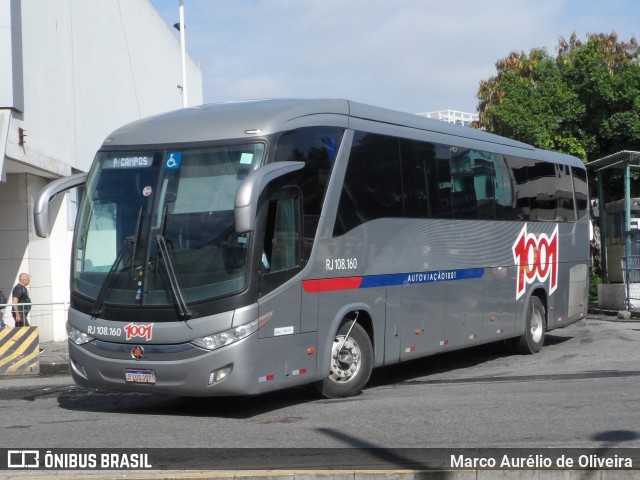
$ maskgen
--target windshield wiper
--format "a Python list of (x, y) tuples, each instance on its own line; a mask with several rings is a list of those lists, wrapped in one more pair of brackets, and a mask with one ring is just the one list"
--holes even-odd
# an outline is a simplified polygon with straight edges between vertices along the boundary
[(136, 279), (135, 274), (135, 259), (136, 251), (140, 233), (140, 229), (142, 218), (142, 211), (144, 207), (140, 206), (138, 213), (134, 234), (132, 242), (131, 267), (131, 275), (133, 279)]
[[(168, 206), (165, 204), (161, 221), (161, 225), (159, 227), (159, 233), (156, 238), (158, 246), (158, 253), (159, 257), (162, 256), (165, 269), (174, 298), (175, 298), (179, 316), (183, 319), (189, 319), (192, 315), (190, 312), (182, 294), (182, 290), (179, 285), (178, 279), (175, 270), (167, 244), (165, 234), (166, 222), (168, 214)], [(158, 264), (160, 263), (160, 259), (158, 258)]]
[(184, 299), (171, 258), (164, 235), (160, 234), (156, 236), (159, 254), (163, 259), (163, 264), (168, 277), (171, 289), (177, 304), (178, 313), (182, 319), (189, 319), (192, 315)]

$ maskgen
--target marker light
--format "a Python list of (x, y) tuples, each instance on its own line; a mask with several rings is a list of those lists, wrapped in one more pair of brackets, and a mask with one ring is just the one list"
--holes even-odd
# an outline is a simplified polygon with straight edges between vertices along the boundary
[(72, 326), (67, 323), (67, 334), (69, 339), (77, 345), (81, 345), (92, 341), (94, 338), (86, 333), (79, 330)]
[(210, 373), (208, 385), (211, 385), (215, 383), (218, 383), (223, 380), (227, 378), (230, 374), (232, 369), (231, 365), (214, 371)]
[(246, 324), (221, 332), (204, 337), (195, 339), (191, 343), (197, 346), (210, 350), (215, 350), (219, 348), (236, 342), (254, 333), (258, 328), (258, 319)]

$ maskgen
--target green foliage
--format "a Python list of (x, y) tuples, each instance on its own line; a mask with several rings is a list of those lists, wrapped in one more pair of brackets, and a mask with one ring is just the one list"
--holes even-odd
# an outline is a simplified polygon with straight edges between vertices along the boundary
[(640, 49), (634, 37), (628, 42), (618, 41), (617, 34), (588, 34), (585, 44), (573, 34), (569, 40), (560, 39), (557, 56), (553, 57), (543, 49), (532, 49), (530, 53), (514, 52), (496, 63), (496, 75), (480, 83), (478, 94), (479, 127), (491, 132), (526, 142), (540, 148), (560, 151), (582, 158), (584, 162), (623, 150), (640, 150)]
[(598, 301), (598, 285), (602, 283), (602, 278), (592, 272), (590, 273), (589, 296), (589, 301)]

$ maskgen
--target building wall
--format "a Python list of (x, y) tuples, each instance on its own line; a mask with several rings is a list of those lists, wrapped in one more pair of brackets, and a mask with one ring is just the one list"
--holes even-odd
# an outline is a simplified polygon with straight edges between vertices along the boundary
[[(1, 156), (0, 206), (3, 212), (0, 228), (0, 287), (7, 295), (22, 271), (31, 273), (32, 324), (41, 326), (40, 341), (65, 339), (65, 304), (69, 298), (69, 283), (71, 236), (68, 202), (69, 195), (61, 195), (51, 203), (52, 234), (46, 239), (39, 239), (34, 233), (32, 213), (33, 204), (40, 189), (50, 180), (78, 171), (87, 171), (96, 151), (111, 131), (128, 122), (157, 113), (182, 107), (180, 46), (177, 32), (167, 26), (148, 0), (5, 0), (0, 3), (0, 41), (11, 45), (11, 55), (0, 54), (0, 69), (7, 73), (0, 82), (0, 148)], [(192, 60), (187, 60), (190, 105), (202, 103), (202, 83), (200, 69)], [(13, 325), (7, 308), (5, 323)]]
[[(31, 275), (30, 294), (34, 304), (30, 316), (31, 324), (40, 326), (41, 339), (59, 339), (65, 336), (65, 316), (69, 293), (68, 286), (70, 259), (71, 232), (66, 227), (66, 213), (64, 196), (54, 199), (51, 205), (51, 216), (54, 220), (51, 237), (43, 239), (33, 235), (33, 200), (41, 188), (45, 186), (48, 180), (43, 177), (26, 173), (8, 174), (6, 182), (0, 183), (0, 204), (3, 210), (2, 221), (0, 228), (0, 263), (2, 283), (0, 289), (10, 298), (10, 292), (18, 280), (19, 273), (27, 272)], [(10, 307), (5, 310), (5, 323), (12, 326)], [(13, 275), (6, 275), (7, 271)]]

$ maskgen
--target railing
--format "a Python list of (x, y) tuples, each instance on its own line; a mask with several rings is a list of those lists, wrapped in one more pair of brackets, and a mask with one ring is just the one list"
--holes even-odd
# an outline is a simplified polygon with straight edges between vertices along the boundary
[(640, 255), (628, 255), (628, 265), (627, 265), (624, 257), (621, 261), (622, 263), (623, 276), (626, 287), (627, 305), (629, 310), (640, 308)]
[(7, 310), (5, 310), (5, 314), (10, 315), (13, 307), (17, 305), (24, 307), (28, 306), (32, 308), (30, 308), (29, 317), (39, 310), (32, 307), (38, 307), (42, 306), (51, 307), (58, 306), (62, 306), (64, 311), (66, 312), (69, 306), (69, 302), (46, 302), (40, 303), (34, 302), (32, 303), (26, 303), (14, 304), (12, 303), (0, 304), (0, 310), (7, 308)]
[[(56, 301), (52, 302), (37, 302), (18, 304), (22, 306), (32, 306), (28, 315), (28, 319), (30, 326), (40, 326), (40, 341), (44, 342), (65, 340), (66, 336), (66, 321), (69, 305), (69, 301)], [(14, 304), (10, 303), (0, 304), (0, 312), (3, 316), (3, 322), (6, 326), (13, 327), (14, 323), (11, 313)]]

